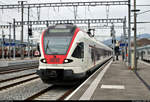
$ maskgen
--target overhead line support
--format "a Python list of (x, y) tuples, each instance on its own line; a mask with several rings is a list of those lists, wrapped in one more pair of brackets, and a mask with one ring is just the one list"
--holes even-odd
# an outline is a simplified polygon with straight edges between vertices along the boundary
[[(98, 23), (123, 23), (124, 18), (123, 20), (123, 18), (119, 18), (113, 19), (115, 18), (111, 19), (79, 19), (73, 20), (75, 19), (69, 20), (48, 20), (34, 21), (30, 21), (30, 24), (33, 25), (41, 25), (54, 24), (65, 23), (69, 23), (84, 24), (88, 24), (88, 23), (92, 24), (95, 23), (93, 24)], [(21, 21), (17, 21), (15, 22), (17, 26), (20, 26), (21, 25)], [(25, 25), (28, 25), (28, 21), (23, 21), (24, 26)]]
[[(52, 3), (36, 3), (28, 4), (24, 4), (24, 8), (29, 8), (27, 7), (31, 8), (44, 7), (61, 7), (76, 6), (100, 6), (105, 5), (103, 6), (114, 5), (128, 5), (128, 1), (97, 1), (95, 2), (66, 2)], [(21, 8), (21, 5), (16, 4), (13, 4), (9, 5), (0, 5), (0, 9), (10, 9), (17, 8)]]

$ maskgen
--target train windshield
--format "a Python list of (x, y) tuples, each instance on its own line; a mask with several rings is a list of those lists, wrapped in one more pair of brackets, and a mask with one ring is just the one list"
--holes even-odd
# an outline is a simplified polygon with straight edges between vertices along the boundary
[(70, 44), (73, 34), (72, 30), (71, 32), (70, 29), (50, 29), (46, 32), (45, 33), (47, 34), (44, 34), (44, 46), (45, 54), (52, 55), (62, 55), (66, 54)]

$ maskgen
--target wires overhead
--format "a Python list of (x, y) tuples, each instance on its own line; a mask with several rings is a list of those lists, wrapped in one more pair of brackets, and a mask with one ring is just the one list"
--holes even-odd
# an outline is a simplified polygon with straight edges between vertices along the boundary
[(36, 16), (37, 12), (34, 12), (30, 7), (31, 14), (30, 12), (30, 17), (34, 18), (35, 19), (36, 19), (35, 14)]
[(37, 10), (37, 15), (39, 21), (40, 19), (40, 7), (38, 7)]
[[(150, 10), (147, 10), (140, 13), (135, 14), (138, 15), (144, 14), (150, 12)], [(130, 16), (133, 17), (134, 17), (134, 15)]]
[[(106, 8), (106, 17), (108, 20), (109, 16), (109, 5), (107, 5)], [(107, 25), (108, 27), (108, 22)]]
[(77, 15), (77, 6), (74, 6), (74, 18), (76, 21)]
[(147, 10), (142, 12), (137, 14), (138, 15), (150, 12), (150, 10)]
[(77, 11), (77, 7), (75, 11), (75, 7), (74, 9), (73, 7), (74, 10), (71, 9), (71, 8), (67, 7), (69, 11), (70, 10), (74, 15), (74, 19), (76, 15), (76, 19), (77, 17), (80, 18), (82, 18), (78, 15)]

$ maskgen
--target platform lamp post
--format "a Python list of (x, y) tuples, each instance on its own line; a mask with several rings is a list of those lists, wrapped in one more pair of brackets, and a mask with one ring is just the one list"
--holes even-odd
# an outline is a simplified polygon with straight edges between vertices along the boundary
[(128, 69), (131, 69), (131, 40), (130, 42), (131, 36), (131, 0), (128, 0)]
[(23, 22), (24, 20), (23, 16), (24, 18), (23, 14), (24, 10), (24, 2), (28, 2), (26, 1), (19, 1), (17, 2), (21, 4), (21, 52), (20, 50), (21, 56), (21, 60), (25, 59), (24, 58), (24, 54), (23, 41), (23, 33), (24, 27)]
[(10, 60), (11, 56), (11, 48), (10, 50), (11, 44), (11, 24), (13, 23), (8, 22), (9, 24), (9, 52), (8, 50), (9, 54), (8, 58), (9, 57)]
[(137, 68), (137, 64), (136, 51), (136, 45), (137, 47), (136, 39), (137, 27), (136, 23), (137, 19), (136, 17), (137, 17), (136, 11), (137, 12), (141, 11), (138, 9), (136, 9), (136, 0), (134, 0), (134, 10), (130, 10), (133, 12), (134, 12), (134, 29), (133, 27), (134, 33), (134, 68), (136, 72)]
[(114, 56), (115, 58), (115, 35), (114, 24), (112, 22), (111, 31), (112, 40), (113, 48), (113, 62), (115, 60)]
[(127, 60), (127, 55), (126, 57), (127, 51), (127, 44), (126, 39), (127, 41), (126, 32), (126, 18), (125, 16), (123, 24), (123, 28), (124, 38), (123, 36), (124, 40), (124, 45), (125, 43), (124, 50), (124, 57), (125, 61), (124, 59), (125, 63)]
[(33, 57), (33, 39), (31, 39), (31, 54), (32, 52), (31, 56), (31, 60)]
[(15, 61), (16, 51), (16, 36), (15, 31), (16, 33), (15, 24), (15, 19), (13, 19), (13, 41), (14, 45), (13, 50), (13, 58)]
[(5, 37), (3, 29), (2, 30), (2, 59), (4, 59), (4, 39)]
[(30, 12), (30, 8), (28, 6), (28, 57), (30, 57), (30, 47), (29, 34), (29, 22)]

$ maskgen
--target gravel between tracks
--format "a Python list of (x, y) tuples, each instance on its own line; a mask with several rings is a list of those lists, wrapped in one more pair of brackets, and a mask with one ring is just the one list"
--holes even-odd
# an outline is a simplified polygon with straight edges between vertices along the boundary
[(34, 99), (35, 100), (56, 100), (60, 98), (61, 96), (65, 94), (65, 92), (67, 92), (70, 88), (62, 86), (63, 87), (55, 87), (55, 89), (52, 89), (49, 91)]
[(0, 99), (3, 100), (23, 100), (42, 90), (51, 86), (52, 85), (45, 84), (39, 79), (35, 79), (35, 80), (21, 84), (22, 85), (18, 85), (8, 89), (0, 91)]

